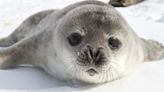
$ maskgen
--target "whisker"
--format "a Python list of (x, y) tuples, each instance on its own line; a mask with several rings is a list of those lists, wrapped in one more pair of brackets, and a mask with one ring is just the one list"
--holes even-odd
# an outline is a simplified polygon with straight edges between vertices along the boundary
[(65, 58), (73, 58), (75, 56), (70, 56), (68, 57), (62, 57)]
[[(112, 73), (113, 72), (115, 72), (111, 74), (113, 74), (113, 77), (115, 77), (117, 80), (120, 76), (120, 73), (117, 68), (112, 65), (111, 64), (111, 69), (113, 69)], [(117, 66), (117, 65), (116, 64), (116, 66)], [(114, 79), (115, 78), (113, 78), (113, 79)]]
[[(110, 64), (110, 69), (108, 69), (109, 71), (108, 75), (109, 77), (107, 78), (111, 78), (107, 80), (112, 80), (113, 78), (113, 74), (111, 69), (111, 65)], [(110, 74), (110, 75), (109, 76), (109, 74)]]

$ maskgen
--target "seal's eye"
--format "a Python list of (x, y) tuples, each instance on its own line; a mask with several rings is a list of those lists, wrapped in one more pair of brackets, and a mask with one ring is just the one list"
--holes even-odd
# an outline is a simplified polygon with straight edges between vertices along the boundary
[(77, 46), (82, 40), (82, 36), (78, 33), (72, 33), (71, 35), (67, 37), (68, 41), (69, 42), (71, 46)]
[(108, 40), (109, 47), (113, 50), (116, 50), (120, 48), (121, 47), (121, 43), (120, 40), (114, 37), (110, 37)]

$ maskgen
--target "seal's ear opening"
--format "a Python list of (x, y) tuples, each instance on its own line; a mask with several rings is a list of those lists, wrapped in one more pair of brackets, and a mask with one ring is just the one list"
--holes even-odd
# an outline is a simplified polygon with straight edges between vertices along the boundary
[(159, 60), (163, 58), (164, 58), (164, 46), (160, 43), (156, 41), (152, 40), (141, 39), (143, 45), (142, 45), (144, 50), (144, 54), (145, 56), (144, 61), (148, 61)]

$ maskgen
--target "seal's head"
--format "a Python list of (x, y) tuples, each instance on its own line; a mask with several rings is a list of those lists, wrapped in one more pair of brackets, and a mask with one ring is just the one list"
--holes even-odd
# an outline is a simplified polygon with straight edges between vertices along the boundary
[[(131, 70), (130, 68), (134, 67), (137, 63), (141, 61), (142, 57), (142, 53), (139, 45), (136, 39), (136, 35), (131, 31), (132, 29), (128, 26), (124, 20), (116, 10), (110, 6), (106, 5), (107, 6), (93, 5), (83, 5), (72, 10), (65, 15), (59, 22), (56, 28), (55, 38), (55, 46), (60, 48), (56, 48), (57, 56), (59, 60), (57, 65), (54, 67), (58, 67), (53, 70), (59, 78), (75, 80), (74, 79), (85, 82), (90, 83), (102, 83), (116, 79), (122, 76)], [(136, 46), (136, 48), (132, 47)]]

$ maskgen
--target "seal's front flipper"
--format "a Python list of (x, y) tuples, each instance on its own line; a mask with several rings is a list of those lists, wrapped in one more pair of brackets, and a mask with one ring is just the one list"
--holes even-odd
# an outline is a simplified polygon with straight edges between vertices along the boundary
[(20, 49), (21, 48), (17, 46), (20, 44), (15, 45), (14, 43), (14, 45), (7, 47), (0, 47), (0, 69), (7, 69), (14, 68), (18, 65), (22, 63), (23, 63), (22, 60), (22, 58), (24, 55)]
[(0, 47), (8, 47), (14, 44), (15, 42), (13, 38), (11, 37), (8, 37), (0, 39)]
[(148, 61), (159, 60), (163, 58), (164, 58), (164, 46), (160, 43), (156, 41), (152, 40), (141, 39), (142, 41), (144, 51), (144, 55), (145, 55), (144, 61)]
[(9, 56), (5, 55), (4, 56), (0, 56), (0, 69), (7, 69), (16, 67), (16, 62), (13, 57), (12, 59), (12, 56)]

